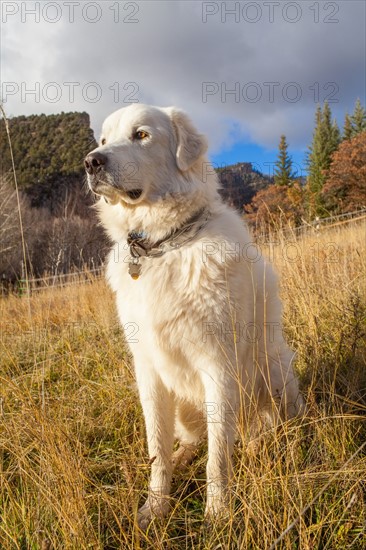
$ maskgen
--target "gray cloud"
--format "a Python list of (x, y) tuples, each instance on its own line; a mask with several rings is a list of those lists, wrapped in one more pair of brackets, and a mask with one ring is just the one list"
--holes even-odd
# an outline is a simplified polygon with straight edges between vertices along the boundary
[[(104, 116), (132, 99), (159, 105), (175, 104), (187, 110), (200, 128), (210, 136), (211, 147), (217, 151), (241, 138), (269, 147), (277, 147), (279, 133), (285, 133), (292, 146), (301, 148), (309, 144), (316, 103), (328, 98), (334, 112), (342, 123), (345, 110), (352, 111), (355, 98), (365, 98), (365, 3), (356, 1), (318, 2), (299, 1), (295, 2), (149, 2), (119, 2), (118, 21), (116, 10), (117, 2), (74, 2), (74, 21), (70, 16), (71, 7), (68, 2), (41, 2), (39, 23), (25, 11), (24, 4), (29, 10), (35, 2), (2, 2), (3, 54), (2, 83), (15, 82), (19, 87), (19, 93), (9, 96), (5, 106), (10, 115), (78, 110), (90, 112), (93, 127), (98, 134)], [(29, 94), (21, 98), (22, 81), (24, 92), (39, 83), (39, 101)], [(74, 87), (74, 98), (70, 98), (68, 82), (78, 82)], [(212, 90), (212, 95), (202, 96), (202, 89)], [(238, 8), (236, 15), (224, 12), (229, 9)], [(61, 89), (61, 94), (57, 101), (50, 101)], [(96, 91), (101, 92), (101, 97), (93, 101)], [(59, 21), (50, 22), (61, 14)], [(17, 14), (8, 13), (18, 8)], [(237, 94), (228, 92), (235, 89)]]

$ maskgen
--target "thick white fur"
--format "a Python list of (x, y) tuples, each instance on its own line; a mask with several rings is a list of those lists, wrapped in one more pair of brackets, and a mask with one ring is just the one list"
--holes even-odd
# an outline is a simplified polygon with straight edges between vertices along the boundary
[[(186, 449), (189, 457), (202, 437), (208, 436), (207, 491), (206, 515), (213, 516), (222, 513), (227, 505), (231, 458), (239, 416), (249, 434), (259, 424), (275, 425), (281, 420), (295, 415), (302, 403), (291, 364), (293, 353), (282, 338), (281, 305), (277, 292), (277, 281), (272, 269), (255, 248), (244, 222), (237, 213), (223, 203), (218, 193), (218, 178), (204, 155), (207, 148), (205, 137), (199, 135), (186, 115), (175, 108), (159, 108), (136, 104), (119, 110), (108, 117), (103, 126), (102, 136), (107, 142), (96, 149), (108, 158), (97, 192), (108, 199), (101, 198), (97, 206), (102, 223), (115, 244), (109, 257), (107, 273), (109, 283), (115, 292), (120, 320), (124, 327), (137, 327), (129, 345), (133, 355), (137, 383), (145, 419), (149, 455), (152, 460), (149, 496), (140, 513), (140, 524), (144, 527), (154, 515), (167, 514), (173, 461), (172, 454), (174, 440), (179, 439), (181, 446), (175, 458)], [(130, 230), (144, 231), (154, 243), (181, 225), (202, 207), (207, 207), (211, 213), (208, 223), (194, 239), (178, 250), (173, 250), (158, 258), (143, 258), (141, 278), (133, 280), (128, 273), (128, 252), (126, 237)], [(125, 191), (136, 188), (144, 189), (139, 200), (129, 199)], [(148, 132), (149, 136), (139, 142), (132, 137), (138, 128)]]

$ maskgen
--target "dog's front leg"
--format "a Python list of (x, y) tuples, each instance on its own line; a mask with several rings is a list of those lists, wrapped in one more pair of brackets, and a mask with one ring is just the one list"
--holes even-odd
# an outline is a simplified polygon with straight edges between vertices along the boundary
[(232, 465), (232, 456), (235, 437), (236, 421), (236, 407), (235, 398), (229, 394), (228, 387), (221, 386), (210, 379), (206, 386), (206, 400), (205, 407), (207, 419), (208, 446), (207, 479), (207, 499), (205, 513), (206, 519), (213, 519), (227, 514), (229, 503), (229, 483), (231, 475)]
[(145, 530), (153, 517), (163, 517), (169, 512), (169, 497), (172, 473), (172, 454), (174, 438), (174, 404), (172, 395), (163, 384), (160, 378), (153, 370), (145, 371), (137, 375), (139, 392), (145, 420), (148, 448), (151, 465), (151, 474), (147, 501), (138, 511), (138, 521), (141, 528)]

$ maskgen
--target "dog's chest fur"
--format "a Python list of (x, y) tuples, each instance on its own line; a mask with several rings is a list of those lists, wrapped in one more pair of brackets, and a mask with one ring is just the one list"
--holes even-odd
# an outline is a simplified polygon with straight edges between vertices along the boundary
[[(153, 364), (166, 386), (185, 399), (191, 399), (192, 395), (202, 403), (203, 393), (200, 371), (205, 358), (210, 363), (210, 355), (214, 348), (216, 356), (218, 345), (212, 346), (212, 339), (220, 338), (223, 326), (230, 329), (232, 325), (232, 316), (237, 316), (241, 304), (230, 304), (228, 294), (230, 269), (236, 272), (244, 267), (233, 261), (231, 268), (225, 269), (220, 256), (202, 261), (203, 240), (199, 240), (179, 250), (170, 252), (159, 258), (141, 258), (141, 274), (138, 280), (132, 279), (128, 272), (128, 261), (115, 262), (116, 252), (112, 250), (108, 266), (108, 276), (110, 284), (117, 294), (117, 305), (120, 319), (123, 327), (135, 326), (135, 337), (128, 344), (134, 356), (146, 356), (146, 363)], [(243, 300), (246, 294), (243, 290)]]

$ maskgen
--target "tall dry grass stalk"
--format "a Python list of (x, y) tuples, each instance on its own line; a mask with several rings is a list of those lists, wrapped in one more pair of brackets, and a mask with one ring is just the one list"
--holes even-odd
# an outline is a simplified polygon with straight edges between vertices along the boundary
[[(8, 120), (2, 103), (0, 103), (0, 112), (3, 117), (8, 141), (11, 160), (13, 178), (16, 196), (20, 230), (23, 259), (24, 279), (25, 286), (27, 294), (29, 298), (29, 289), (28, 264), (26, 250), (26, 245), (25, 241), (20, 197), (14, 158), (13, 151), (12, 143), (9, 126)], [(28, 301), (28, 315), (31, 323), (31, 311), (30, 304)]]
[(250, 454), (244, 448), (246, 429), (242, 427), (235, 455), (232, 507), (227, 521), (205, 527), (203, 523), (205, 444), (194, 464), (175, 479), (171, 515), (164, 521), (154, 523), (146, 534), (139, 532), (136, 521), (136, 511), (146, 491), (149, 468), (142, 417), (134, 384), (130, 359), (116, 317), (113, 297), (103, 281), (40, 292), (30, 297), (32, 324), (27, 315), (28, 304), (24, 298), (11, 296), (1, 301), (2, 349), (0, 369), (0, 549), (128, 549), (132, 548), (181, 549), (321, 549), (326, 550), (363, 549), (365, 541), (365, 481), (366, 477), (365, 436), (366, 389), (365, 298), (366, 262), (365, 224), (354, 223), (297, 239), (274, 235), (271, 243), (263, 246), (264, 252), (280, 273), (287, 336), (298, 354), (296, 366), (309, 410), (303, 419), (288, 422), (267, 436)]

